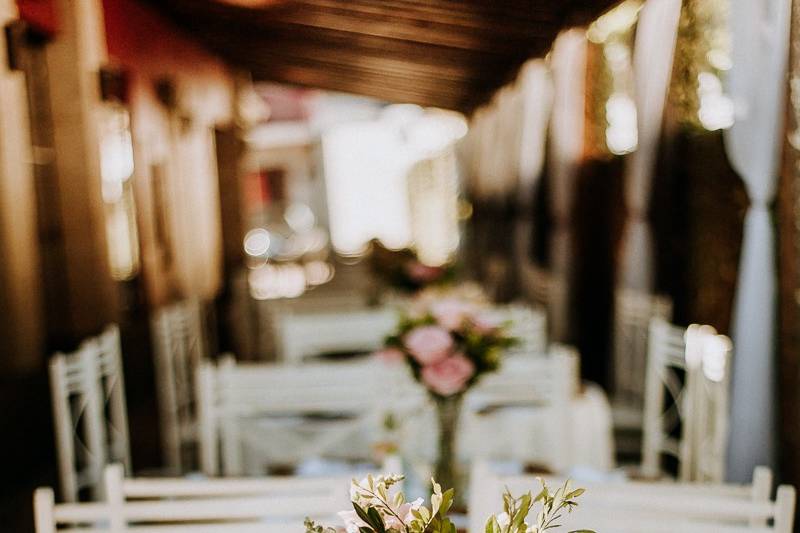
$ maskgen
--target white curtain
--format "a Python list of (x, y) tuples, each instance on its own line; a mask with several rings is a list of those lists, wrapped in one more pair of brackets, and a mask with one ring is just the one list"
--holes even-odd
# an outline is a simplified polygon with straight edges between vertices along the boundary
[(494, 155), (496, 148), (495, 144), (497, 132), (497, 128), (498, 116), (496, 102), (493, 101), (484, 108), (481, 119), (481, 125), (480, 144), (477, 148), (479, 156), (477, 180), (475, 190), (476, 196), (481, 199), (488, 197), (492, 194), (493, 181), (495, 180), (497, 174), (495, 168), (495, 159)]
[(516, 133), (519, 114), (517, 108), (517, 100), (516, 92), (511, 87), (505, 86), (498, 91), (487, 108), (484, 117), (487, 126), (482, 137), (482, 160), (479, 192), (482, 200), (498, 200), (506, 198), (514, 189), (517, 179), (516, 163), (519, 151), (515, 146), (514, 140)]
[(654, 283), (652, 237), (647, 215), (651, 192), (654, 168), (660, 137), (664, 107), (671, 74), (682, 0), (649, 0), (641, 10), (637, 27), (633, 61), (639, 142), (637, 150), (626, 158), (625, 168), (624, 199), (628, 215), (623, 234), (621, 258), (617, 280), (618, 286), (650, 293)]
[(725, 135), (727, 153), (733, 166), (745, 182), (751, 204), (746, 215), (733, 322), (734, 351), (731, 434), (728, 462), (728, 478), (733, 481), (749, 481), (755, 465), (775, 466), (776, 421), (774, 340), (776, 319), (776, 295), (775, 232), (771, 219), (770, 206), (776, 192), (783, 125), (791, 0), (731, 0), (730, 21), (733, 66), (728, 79), (728, 87), (735, 106), (736, 123)]
[(519, 120), (516, 146), (519, 151), (517, 159), (518, 187), (517, 192), (520, 215), (516, 221), (514, 251), (516, 267), (522, 289), (528, 297), (535, 298), (536, 276), (540, 275), (530, 258), (531, 244), (534, 230), (531, 212), (533, 195), (540, 178), (545, 158), (546, 140), (553, 95), (552, 82), (546, 63), (540, 59), (528, 61), (523, 67), (517, 80), (519, 108), (518, 112)]
[(545, 157), (545, 142), (553, 95), (552, 84), (548, 68), (542, 59), (528, 61), (523, 67), (517, 81), (519, 104), (518, 113), (519, 121), (516, 147), (519, 152), (517, 158), (517, 170), (519, 178), (519, 190), (524, 195), (528, 195), (535, 186), (540, 176)]
[(549, 151), (551, 164), (550, 171), (551, 182), (550, 199), (555, 225), (551, 239), (550, 264), (554, 282), (548, 312), (554, 341), (565, 341), (568, 334), (569, 306), (569, 283), (572, 260), (572, 238), (571, 231), (575, 176), (584, 151), (584, 118), (586, 59), (586, 45), (585, 30), (573, 29), (560, 34), (554, 44), (551, 54), (551, 67), (554, 89), (553, 108), (550, 126), (550, 140)]

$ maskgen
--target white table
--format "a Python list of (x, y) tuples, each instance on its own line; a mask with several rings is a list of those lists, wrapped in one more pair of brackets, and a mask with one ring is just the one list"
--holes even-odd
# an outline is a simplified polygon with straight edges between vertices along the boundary
[[(574, 399), (570, 410), (572, 434), (570, 442), (551, 443), (543, 432), (542, 413), (534, 407), (510, 407), (498, 409), (486, 416), (463, 416), (460, 427), (459, 456), (465, 464), (475, 457), (536, 463), (536, 458), (544, 456), (545, 446), (569, 446), (572, 466), (607, 473), (615, 467), (611, 409), (605, 394), (598, 386), (590, 384)], [(362, 461), (373, 457), (375, 443), (383, 439), (380, 416), (363, 418), (309, 419), (294, 417), (275, 417), (241, 420), (241, 430), (246, 469), (250, 474), (261, 474), (268, 464), (286, 465), (321, 457), (343, 461)], [(429, 469), (436, 455), (437, 437), (435, 411), (430, 405), (422, 408), (402, 422), (397, 438), (400, 452), (421, 477)]]

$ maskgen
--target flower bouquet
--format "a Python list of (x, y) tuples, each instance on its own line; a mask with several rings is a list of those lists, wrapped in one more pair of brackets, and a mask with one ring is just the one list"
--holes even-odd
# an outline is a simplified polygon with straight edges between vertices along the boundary
[(396, 333), (387, 338), (384, 349), (379, 354), (385, 359), (406, 361), (416, 379), (424, 385), (436, 404), (439, 424), (439, 448), (435, 471), (435, 477), (447, 486), (457, 488), (459, 479), (456, 469), (457, 454), (455, 447), (457, 425), (464, 393), (484, 374), (499, 368), (502, 351), (513, 344), (514, 340), (506, 335), (504, 326), (490, 319), (483, 308), (471, 302), (455, 299), (443, 299), (431, 303), (424, 308), (414, 307), (411, 312), (401, 319)]
[[(454, 492), (452, 488), (442, 492), (441, 486), (432, 479), (433, 493), (430, 497), (430, 505), (426, 506), (422, 498), (408, 503), (402, 491), (393, 490), (403, 478), (391, 475), (374, 477), (370, 476), (359, 482), (353, 479), (350, 494), (353, 510), (340, 512), (346, 533), (456, 533), (456, 527), (448, 516), (454, 499)], [(504, 494), (504, 512), (487, 519), (485, 533), (542, 533), (559, 527), (557, 522), (565, 512), (570, 513), (577, 505), (577, 498), (583, 493), (583, 489), (572, 490), (568, 482), (552, 494), (542, 481), (542, 489), (535, 498), (530, 492), (516, 499), (509, 493)], [(336, 533), (341, 530), (316, 524), (310, 519), (305, 520), (306, 533)], [(537, 503), (541, 503), (542, 509), (535, 515), (531, 512)], [(570, 533), (593, 533), (585, 530)], [(535, 516), (534, 523), (527, 522)]]
[(448, 264), (437, 266), (427, 265), (419, 260), (412, 249), (391, 250), (384, 247), (378, 240), (371, 242), (372, 250), (370, 257), (370, 266), (374, 275), (392, 288), (401, 292), (410, 293), (417, 291), (429, 286), (443, 285), (454, 282), (456, 272), (454, 265)]

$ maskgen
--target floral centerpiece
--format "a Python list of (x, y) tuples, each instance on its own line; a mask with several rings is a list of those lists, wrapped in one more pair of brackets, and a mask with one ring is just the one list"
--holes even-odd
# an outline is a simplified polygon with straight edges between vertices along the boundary
[(514, 340), (506, 335), (504, 326), (491, 319), (484, 308), (472, 302), (453, 298), (434, 301), (425, 306), (412, 306), (407, 315), (401, 318), (397, 331), (386, 340), (385, 347), (379, 354), (386, 359), (406, 361), (416, 379), (423, 384), (436, 404), (439, 424), (439, 449), (434, 476), (447, 486), (458, 488), (460, 479), (457, 472), (456, 431), (464, 393), (486, 373), (496, 370), (499, 366), (503, 349), (513, 344)]
[(420, 261), (414, 251), (410, 249), (392, 250), (386, 248), (379, 241), (375, 240), (371, 243), (370, 267), (374, 275), (392, 288), (405, 293), (412, 293), (430, 286), (444, 285), (454, 282), (456, 270), (453, 264), (437, 265), (428, 265)]
[[(451, 488), (443, 492), (440, 485), (432, 480), (433, 490), (428, 507), (421, 497), (409, 503), (402, 491), (396, 490), (397, 484), (403, 480), (402, 476), (391, 475), (374, 477), (370, 476), (361, 481), (353, 480), (350, 493), (353, 510), (340, 512), (346, 533), (456, 533), (456, 527), (448, 516), (454, 499), (454, 490)], [(485, 533), (542, 533), (559, 527), (557, 522), (565, 512), (570, 513), (577, 505), (577, 498), (583, 493), (583, 489), (571, 490), (569, 482), (552, 493), (542, 481), (542, 489), (535, 498), (530, 492), (517, 498), (506, 492), (503, 497), (505, 511), (488, 519), (485, 528)], [(305, 520), (306, 533), (336, 533), (341, 530), (316, 524), (310, 519)], [(541, 510), (535, 514), (531, 512), (537, 503), (541, 503)], [(584, 530), (570, 533), (593, 533)]]

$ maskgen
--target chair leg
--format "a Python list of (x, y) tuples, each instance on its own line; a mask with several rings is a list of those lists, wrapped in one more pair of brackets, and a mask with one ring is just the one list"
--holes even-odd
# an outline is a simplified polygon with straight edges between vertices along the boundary
[(54, 491), (49, 488), (39, 488), (34, 493), (34, 511), (35, 533), (56, 533), (56, 528), (54, 510)]

